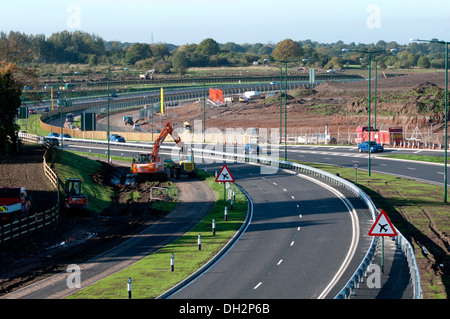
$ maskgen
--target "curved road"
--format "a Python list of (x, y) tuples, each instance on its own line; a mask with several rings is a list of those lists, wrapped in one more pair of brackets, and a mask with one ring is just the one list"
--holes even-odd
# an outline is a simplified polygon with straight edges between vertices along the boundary
[(291, 299), (333, 298), (341, 290), (355, 270), (369, 246), (371, 239), (366, 236), (371, 223), (370, 214), (359, 201), (348, 194), (350, 201), (343, 200), (338, 192), (327, 185), (315, 182), (309, 177), (280, 170), (276, 175), (261, 175), (259, 166), (244, 164), (227, 164), (237, 182), (251, 197), (253, 204), (253, 220), (243, 235), (227, 254), (205, 273), (179, 292), (169, 298), (218, 299), (278, 299)]

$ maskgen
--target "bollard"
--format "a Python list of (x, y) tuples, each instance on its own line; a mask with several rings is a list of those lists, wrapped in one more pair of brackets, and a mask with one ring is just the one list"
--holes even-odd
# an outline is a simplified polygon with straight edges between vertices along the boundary
[(128, 299), (131, 299), (132, 298), (131, 287), (131, 278), (129, 278), (128, 281), (127, 290), (128, 288)]
[(174, 272), (174, 255), (172, 252), (171, 259), (171, 272)]
[(233, 209), (233, 199), (231, 199), (230, 208), (232, 211)]
[(201, 234), (199, 234), (198, 237), (198, 250), (201, 250)]
[(226, 222), (228, 219), (228, 215), (227, 208), (225, 205), (224, 218)]
[(216, 232), (216, 226), (215, 219), (213, 219), (212, 222), (212, 228), (213, 236), (215, 236)]

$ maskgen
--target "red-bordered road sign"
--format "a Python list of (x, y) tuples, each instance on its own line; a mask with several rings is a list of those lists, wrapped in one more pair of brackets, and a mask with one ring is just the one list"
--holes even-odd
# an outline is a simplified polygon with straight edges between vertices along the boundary
[(389, 236), (393, 237), (397, 236), (397, 233), (393, 225), (384, 210), (382, 210), (376, 220), (369, 232), (369, 236)]

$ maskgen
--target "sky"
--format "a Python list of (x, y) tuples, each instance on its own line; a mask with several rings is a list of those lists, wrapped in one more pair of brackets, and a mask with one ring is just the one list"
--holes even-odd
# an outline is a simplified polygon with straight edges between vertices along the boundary
[(97, 35), (108, 41), (185, 44), (198, 43), (207, 38), (212, 38), (220, 43), (234, 42), (239, 44), (250, 43), (277, 43), (288, 38), (298, 41), (303, 40), (310, 40), (322, 43), (333, 43), (339, 41), (346, 43), (375, 43), (381, 40), (407, 44), (411, 38), (450, 40), (450, 0), (270, 0), (167, 0), (161, 1), (117, 0), (16, 0), (0, 2), (0, 31), (4, 32), (17, 31), (28, 34), (44, 34), (48, 36), (59, 31), (81, 31)]

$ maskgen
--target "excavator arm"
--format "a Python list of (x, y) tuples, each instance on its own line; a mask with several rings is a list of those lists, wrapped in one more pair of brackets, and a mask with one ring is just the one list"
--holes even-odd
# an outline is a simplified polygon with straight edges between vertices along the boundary
[(183, 148), (184, 144), (178, 134), (173, 128), (170, 122), (167, 122), (164, 127), (159, 137), (158, 138), (155, 142), (152, 153), (150, 154), (152, 158), (152, 162), (156, 162), (159, 161), (159, 151), (161, 146), (164, 142), (168, 135), (170, 134), (177, 145), (178, 147)]

